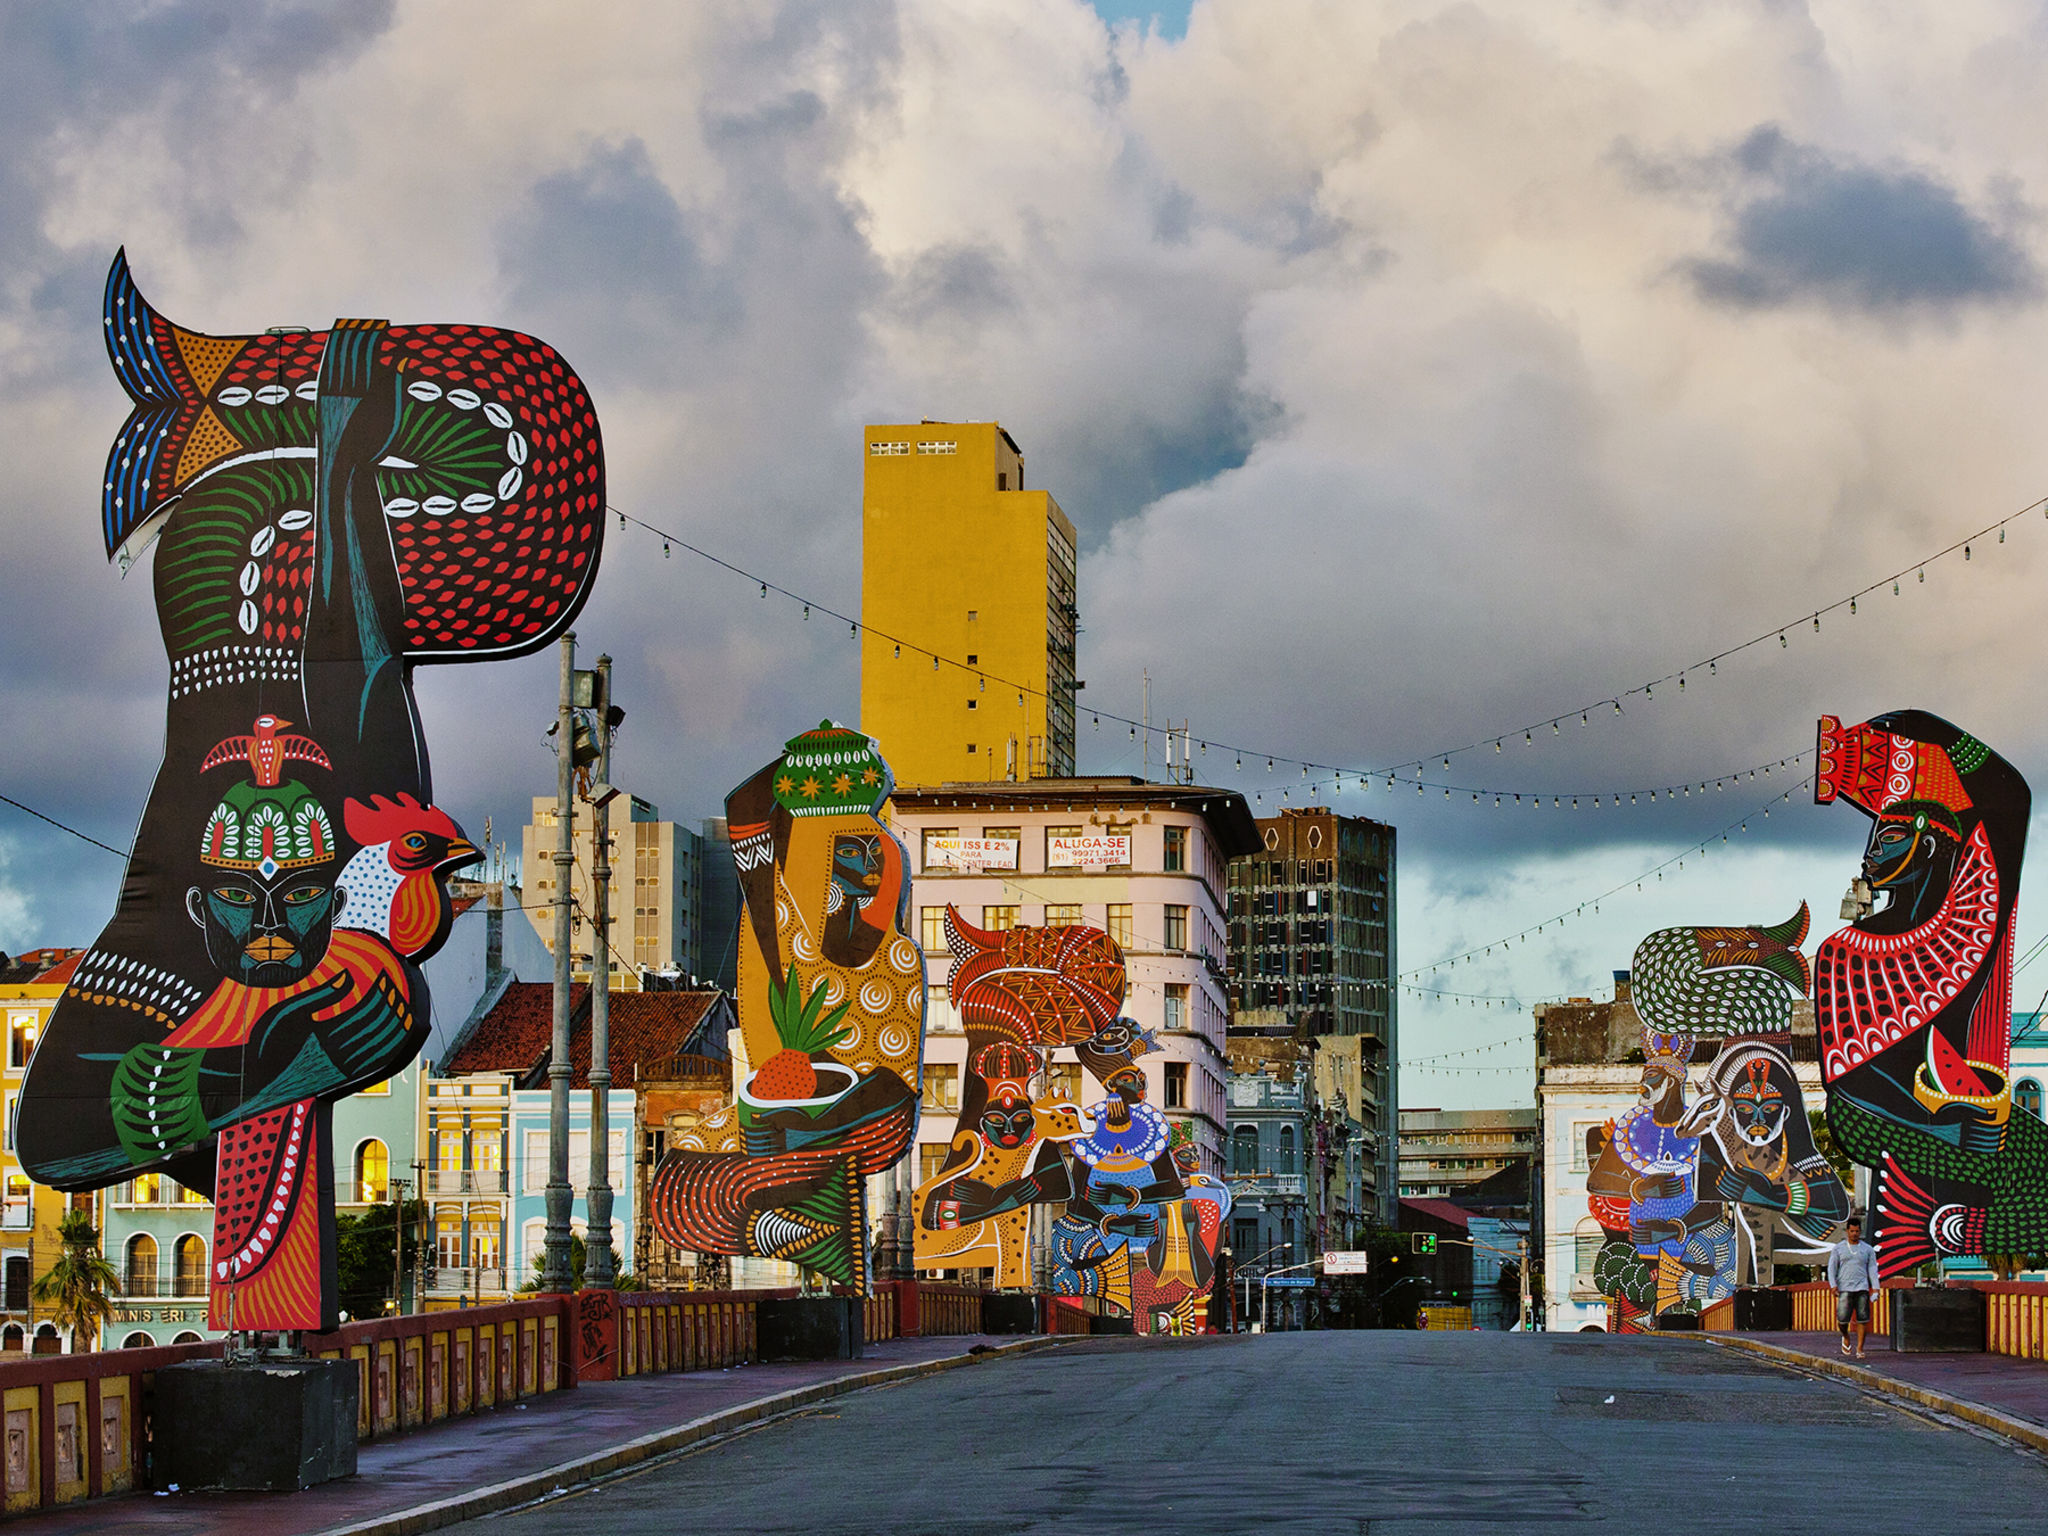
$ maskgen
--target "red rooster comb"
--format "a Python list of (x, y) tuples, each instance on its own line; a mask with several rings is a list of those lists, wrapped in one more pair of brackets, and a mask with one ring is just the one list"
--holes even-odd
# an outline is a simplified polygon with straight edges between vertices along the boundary
[(401, 792), (394, 801), (373, 794), (369, 804), (350, 798), (344, 804), (344, 820), (349, 835), (359, 846), (368, 847), (393, 841), (407, 832), (430, 831), (451, 839), (461, 838), (462, 834), (455, 822), (441, 808), (421, 805), (411, 794)]

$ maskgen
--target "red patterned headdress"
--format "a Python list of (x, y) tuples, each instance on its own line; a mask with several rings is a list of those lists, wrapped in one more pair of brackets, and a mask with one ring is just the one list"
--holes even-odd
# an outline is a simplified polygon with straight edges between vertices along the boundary
[[(1928, 818), (1928, 822), (1958, 835), (1959, 814), (1974, 807), (1952, 754), (1933, 743), (1915, 740), (1869, 724), (1844, 727), (1837, 716), (1822, 716), (1818, 727), (1815, 803), (1826, 804), (1842, 798), (1878, 820)], [(1982, 761), (1980, 745), (1966, 735), (1957, 744), (1956, 753)], [(1960, 768), (1975, 768), (1976, 762), (1965, 761)]]

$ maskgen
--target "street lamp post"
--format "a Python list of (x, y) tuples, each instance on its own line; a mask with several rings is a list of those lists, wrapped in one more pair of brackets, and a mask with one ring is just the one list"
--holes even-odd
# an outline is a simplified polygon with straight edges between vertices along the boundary
[(544, 1192), (545, 1208), (543, 1291), (560, 1294), (572, 1290), (572, 1190), (569, 1173), (569, 1121), (571, 1074), (571, 895), (574, 859), (573, 821), (575, 634), (570, 630), (560, 641), (560, 688), (557, 718), (557, 849), (553, 855), (554, 883), (552, 892), (555, 939), (551, 1045), (547, 1077), (550, 1091), (548, 1179)]
[(609, 1058), (610, 890), (612, 871), (610, 850), (611, 750), (613, 727), (610, 717), (612, 659), (601, 654), (597, 663), (597, 768), (599, 787), (593, 794), (593, 918), (595, 937), (591, 995), (590, 1134), (589, 1176), (586, 1191), (586, 1253), (585, 1286), (604, 1291), (613, 1288), (615, 1275), (611, 1216), (613, 1201), (609, 1162), (609, 1096), (611, 1085)]
[(1270, 1332), (1270, 1308), (1269, 1304), (1270, 1280), (1273, 1275), (1289, 1273), (1293, 1270), (1314, 1268), (1321, 1259), (1316, 1259), (1293, 1265), (1266, 1270), (1261, 1278), (1262, 1294), (1262, 1319), (1267, 1322), (1267, 1331)]
[[(1250, 1282), (1249, 1267), (1273, 1253), (1292, 1248), (1291, 1241), (1277, 1244), (1258, 1254), (1238, 1266), (1238, 1273), (1244, 1287), (1244, 1313), (1249, 1314), (1249, 1286)], [(1247, 1327), (1250, 1322), (1247, 1316)], [(1263, 1326), (1263, 1314), (1261, 1320)]]

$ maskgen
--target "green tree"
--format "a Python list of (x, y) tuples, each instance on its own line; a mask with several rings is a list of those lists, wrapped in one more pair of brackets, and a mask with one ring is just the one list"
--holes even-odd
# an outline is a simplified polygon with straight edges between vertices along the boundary
[[(355, 1319), (384, 1316), (395, 1276), (394, 1221), (401, 1207), (383, 1203), (360, 1214), (341, 1213), (336, 1217), (338, 1278), (341, 1306)], [(417, 1275), (424, 1245), (418, 1236), (426, 1202), (417, 1199), (405, 1202), (400, 1219), (403, 1230), (405, 1263), (409, 1273)]]
[(60, 1254), (51, 1269), (32, 1283), (31, 1299), (53, 1310), (58, 1320), (72, 1328), (75, 1348), (87, 1351), (111, 1311), (110, 1293), (118, 1287), (119, 1277), (101, 1253), (100, 1236), (86, 1212), (74, 1210), (67, 1213), (59, 1226)]

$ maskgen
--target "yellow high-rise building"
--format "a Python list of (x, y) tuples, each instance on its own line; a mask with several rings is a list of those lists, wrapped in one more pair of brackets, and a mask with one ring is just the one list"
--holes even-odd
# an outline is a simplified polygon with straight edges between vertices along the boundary
[(1071, 776), (1075, 770), (1076, 547), (1073, 526), (1048, 491), (1024, 489), (1024, 460), (1013, 439), (997, 422), (872, 425), (865, 432), (861, 729), (878, 741), (900, 784)]

